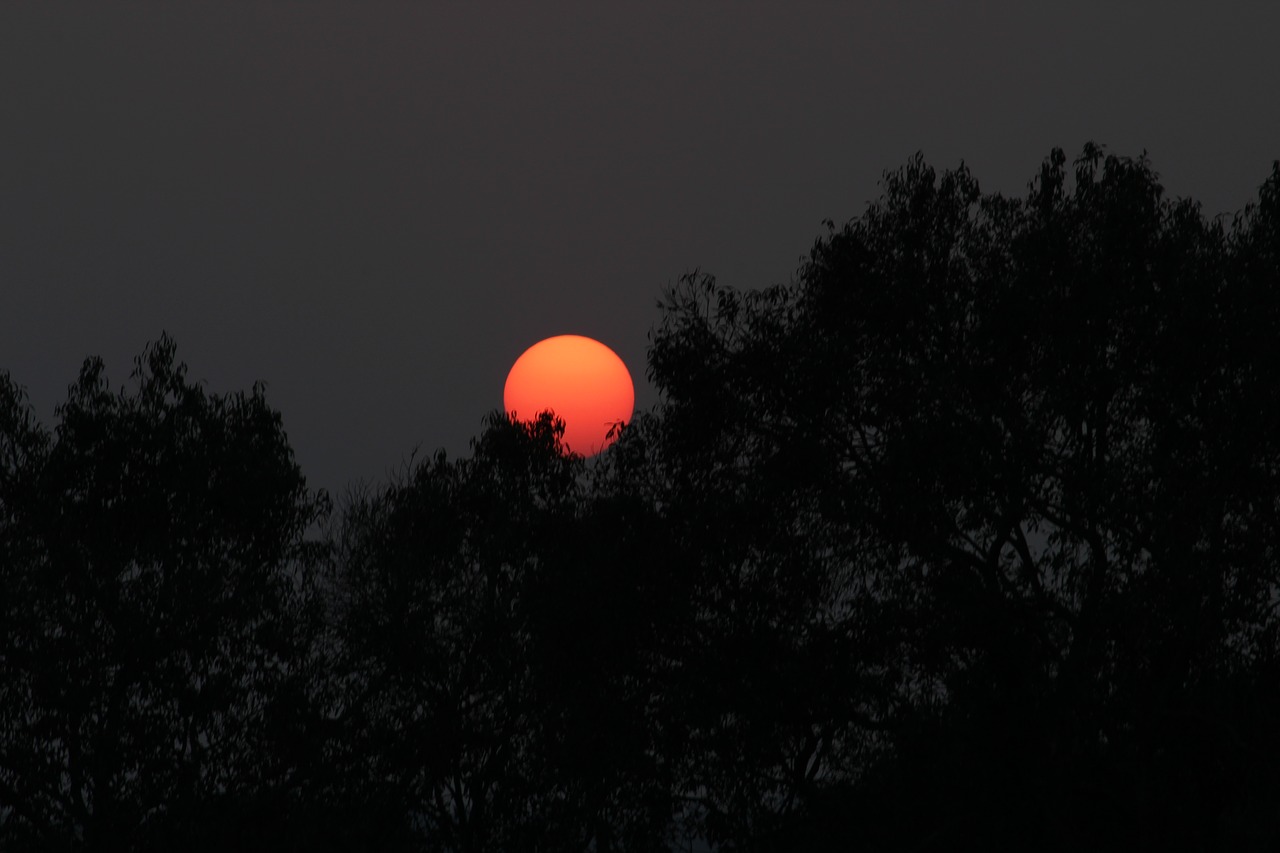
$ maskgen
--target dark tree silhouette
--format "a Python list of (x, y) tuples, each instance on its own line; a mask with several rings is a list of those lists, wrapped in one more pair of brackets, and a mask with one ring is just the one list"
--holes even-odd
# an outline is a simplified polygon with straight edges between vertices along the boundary
[(643, 531), (644, 509), (603, 498), (586, 501), (582, 459), (561, 452), (562, 424), (546, 416), (524, 424), (494, 413), (469, 458), (450, 462), (443, 454), (414, 466), (380, 494), (354, 493), (334, 537), (333, 621), (339, 632), (345, 730), (339, 738), (359, 789), (373, 781), (377, 797), (397, 803), (421, 850), (663, 850), (672, 810), (644, 711), (649, 694), (642, 655), (649, 616), (644, 606), (663, 591), (650, 574), (654, 543), (636, 540)]
[(1277, 798), (1278, 737), (1266, 720), (1278, 711), (1276, 533), (1280, 493), (1280, 269), (1277, 265), (1280, 165), (1233, 227), (1205, 220), (1194, 202), (1167, 200), (1147, 161), (1115, 157), (1089, 145), (1068, 176), (1062, 152), (1052, 152), (1025, 201), (982, 195), (965, 168), (939, 176), (918, 158), (886, 178), (884, 195), (866, 214), (817, 243), (794, 285), (743, 295), (695, 274), (670, 293), (650, 353), (651, 376), (665, 396), (656, 417), (638, 425), (670, 521), (699, 572), (705, 662), (686, 686), (694, 706), (688, 790), (701, 790), (708, 834), (729, 849), (967, 849), (974, 844), (1052, 849), (1264, 848), (1278, 840), (1267, 813)]
[(0, 574), (0, 633), (0, 802), (4, 848), (67, 849), (220, 848), (255, 845), (288, 805), (290, 779), (275, 738), (289, 730), (267, 725), (273, 702), (301, 671), (306, 606), (304, 529), (325, 509), (322, 497), (310, 494), (292, 457), (278, 414), (267, 406), (260, 386), (251, 395), (213, 396), (188, 381), (167, 336), (136, 360), (133, 390), (110, 391), (101, 360), (88, 360), (57, 412), (60, 422), (52, 436), (34, 422), (23, 397), (6, 375), (0, 383)]
[[(883, 196), (860, 217), (818, 239), (792, 284), (744, 294), (695, 272), (666, 294), (648, 357), (661, 402), (591, 462), (564, 452), (553, 414), (520, 423), (494, 412), (468, 458), (413, 461), (383, 489), (354, 489), (339, 514), (307, 489), (263, 390), (219, 398), (189, 383), (167, 337), (138, 360), (135, 391), (110, 392), (100, 362), (88, 361), (51, 434), (34, 421), (18, 387), (0, 376), (0, 849), (291, 849), (467, 851), (662, 851), (704, 843), (719, 851), (1048, 849), (1276, 849), (1280, 782), (1280, 384), (1280, 165), (1233, 221), (1206, 220), (1194, 202), (1167, 199), (1147, 160), (1114, 157), (1089, 144), (1073, 166), (1055, 149), (1022, 200), (984, 194), (964, 167), (939, 175), (918, 156), (885, 177)], [(322, 543), (303, 539), (314, 522), (328, 525)]]

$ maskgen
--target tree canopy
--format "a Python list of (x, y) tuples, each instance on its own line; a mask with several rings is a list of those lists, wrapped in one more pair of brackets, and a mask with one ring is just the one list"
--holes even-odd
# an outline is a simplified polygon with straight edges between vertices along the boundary
[(791, 283), (744, 292), (696, 272), (665, 291), (650, 342), (648, 375), (661, 397), (593, 461), (566, 453), (553, 412), (524, 423), (494, 412), (467, 457), (412, 459), (391, 483), (351, 491), (336, 509), (306, 486), (262, 389), (221, 398), (189, 383), (167, 337), (138, 359), (134, 391), (109, 391), (100, 361), (87, 362), (51, 433), (36, 423), (12, 379), (0, 381), (0, 849), (136, 849), (181, 845), (456, 851), (810, 850), (1113, 849), (1273, 849), (1280, 840), (1271, 812), (1280, 795), (1280, 562), (1280, 162), (1253, 202), (1231, 220), (1206, 218), (1195, 201), (1168, 198), (1149, 162), (1087, 146), (1073, 163), (1054, 149), (1020, 199), (983, 193), (965, 167), (939, 173), (918, 156), (884, 177), (882, 195), (860, 216), (819, 236)]
[(188, 382), (167, 336), (136, 360), (134, 389), (110, 390), (101, 360), (89, 359), (57, 411), (60, 423), (52, 435), (35, 423), (20, 391), (6, 375), (1, 384), (4, 459), (0, 491), (0, 584), (4, 590), (0, 666), (0, 806), (5, 807), (5, 841), (40, 848), (124, 849), (190, 843), (181, 828), (199, 822), (207, 832), (225, 807), (246, 818), (254, 801), (280, 797), (289, 785), (268, 721), (272, 703), (299, 670), (307, 582), (302, 531), (323, 512), (323, 500), (307, 492), (277, 415), (266, 405), (262, 388), (223, 398)]
[[(785, 672), (795, 678), (801, 661), (834, 659), (828, 633), (851, 640), (855, 660), (841, 659), (839, 676), (809, 679), (788, 709), (823, 698), (803, 721), (809, 749), (775, 755), (771, 779), (784, 780), (787, 757), (813, 775), (785, 784), (789, 835), (823, 824), (834, 848), (855, 838), (886, 849), (947, 846), (957, 836), (990, 844), (1054, 848), (1263, 844), (1261, 803), (1276, 795), (1276, 742), (1262, 709), (1276, 709), (1277, 456), (1280, 281), (1275, 242), (1280, 167), (1230, 228), (1204, 219), (1194, 202), (1168, 200), (1147, 161), (1110, 156), (1090, 145), (1067, 174), (1064, 154), (1053, 151), (1023, 201), (982, 194), (966, 169), (938, 175), (918, 157), (885, 179), (885, 195), (862, 216), (817, 242), (793, 286), (746, 294), (691, 276), (671, 294), (651, 351), (652, 376), (666, 394), (652, 430), (671, 482), (688, 495), (678, 511), (699, 554), (720, 553), (718, 582), (733, 590), (764, 572), (770, 594), (746, 595), (778, 609), (763, 622), (801, 632)], [(729, 775), (719, 807), (725, 821), (742, 819), (741, 774)], [(745, 696), (734, 725), (761, 713), (759, 689)], [(734, 612), (712, 612), (728, 637), (746, 621)], [(725, 655), (745, 670), (762, 671), (755, 660)], [(856, 677), (864, 672), (886, 677), (877, 687)]]

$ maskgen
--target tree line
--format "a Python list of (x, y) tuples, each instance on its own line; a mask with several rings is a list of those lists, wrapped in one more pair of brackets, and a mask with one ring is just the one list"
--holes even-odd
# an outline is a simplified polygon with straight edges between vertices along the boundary
[(818, 238), (790, 284), (741, 292), (695, 272), (665, 292), (650, 340), (647, 372), (661, 397), (593, 461), (564, 453), (553, 413), (518, 423), (495, 411), (465, 457), (412, 459), (391, 481), (331, 499), (308, 486), (263, 388), (219, 396), (190, 381), (169, 336), (147, 347), (126, 385), (113, 390), (100, 360), (88, 359), (49, 429), (36, 420), (18, 383), (0, 373), (0, 850), (674, 851), (1276, 849), (1280, 728), (1280, 162), (1239, 215), (1208, 219), (1194, 201), (1168, 198), (1147, 158), (1117, 157), (1090, 143), (1072, 164), (1055, 148), (1020, 199), (983, 193), (965, 167), (938, 173), (918, 155), (884, 177), (881, 196), (860, 216)]

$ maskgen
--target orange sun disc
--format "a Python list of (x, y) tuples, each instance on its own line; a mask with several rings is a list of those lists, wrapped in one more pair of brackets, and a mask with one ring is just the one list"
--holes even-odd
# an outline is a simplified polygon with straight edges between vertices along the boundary
[(547, 409), (565, 422), (564, 445), (570, 450), (585, 456), (595, 455), (613, 442), (606, 436), (613, 424), (630, 420), (634, 410), (634, 387), (630, 373), (620, 357), (599, 341), (577, 335), (561, 335), (543, 340), (529, 348), (516, 360), (507, 377), (504, 389), (504, 407), (509, 416), (528, 422)]

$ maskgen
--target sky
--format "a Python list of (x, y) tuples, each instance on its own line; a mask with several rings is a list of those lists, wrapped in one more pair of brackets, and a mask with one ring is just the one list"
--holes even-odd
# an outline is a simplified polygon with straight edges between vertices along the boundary
[(310, 484), (340, 495), (350, 482), (381, 482), (415, 450), (464, 455), (485, 414), (501, 407), (505, 373), (526, 347), (553, 334), (585, 334), (611, 346), (631, 368), (642, 410), (658, 401), (645, 376), (645, 352), (662, 290), (696, 268), (743, 290), (790, 282), (828, 217), (840, 224), (862, 213), (882, 176), (918, 151), (938, 170), (966, 163), (985, 190), (1020, 195), (1053, 146), (1074, 157), (1089, 139), (1125, 156), (1147, 151), (1169, 194), (1198, 198), (1208, 215), (1233, 212), (1252, 200), (1279, 154), (1280, 2), (1198, 2), (725, 2), (182, 2), (44, 3), (0, 2), (0, 366), (25, 388), (46, 425), (87, 355), (102, 355), (114, 386), (126, 381), (135, 356), (167, 330), (194, 378), (221, 394), (264, 382)]

